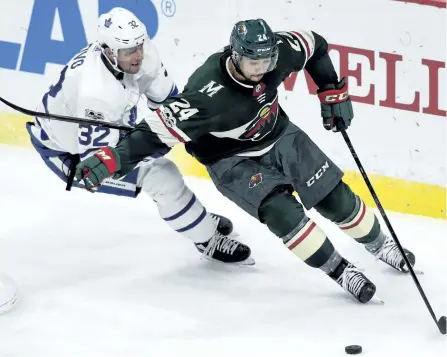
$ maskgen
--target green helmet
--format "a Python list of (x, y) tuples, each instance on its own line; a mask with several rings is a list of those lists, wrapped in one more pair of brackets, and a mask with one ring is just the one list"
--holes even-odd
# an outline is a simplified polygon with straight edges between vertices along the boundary
[(251, 19), (237, 22), (233, 28), (230, 38), (230, 46), (236, 54), (233, 59), (238, 66), (243, 55), (244, 56), (255, 60), (260, 59), (271, 58), (272, 62), (269, 67), (268, 71), (271, 71), (275, 67), (278, 56), (277, 38), (267, 23), (262, 19)]

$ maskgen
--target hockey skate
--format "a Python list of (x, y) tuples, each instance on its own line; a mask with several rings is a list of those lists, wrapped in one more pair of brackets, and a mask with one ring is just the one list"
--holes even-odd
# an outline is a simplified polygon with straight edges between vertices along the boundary
[(376, 288), (375, 284), (370, 281), (359, 269), (347, 260), (343, 258), (341, 262), (334, 273), (329, 275), (333, 280), (337, 282), (343, 289), (351, 294), (361, 303), (365, 303), (371, 300), (375, 294)]
[[(387, 236), (385, 241), (381, 247), (376, 251), (371, 253), (378, 259), (384, 262), (392, 267), (397, 270), (404, 273), (408, 273), (409, 271), (408, 267), (400, 251), (398, 246), (392, 238)], [(415, 256), (412, 252), (405, 248), (403, 248), (406, 256), (412, 267), (415, 265)]]
[(217, 222), (217, 231), (221, 234), (225, 236), (226, 236), (230, 235), (233, 231), (233, 225), (230, 219), (227, 218), (223, 216), (213, 213), (210, 212), (209, 214), (213, 220)]
[(254, 259), (250, 257), (251, 253), (250, 248), (246, 245), (221, 234), (217, 230), (213, 237), (209, 241), (202, 243), (195, 243), (197, 249), (202, 253), (202, 257), (211, 261), (217, 261), (225, 264), (240, 265), (254, 265), (255, 263)]

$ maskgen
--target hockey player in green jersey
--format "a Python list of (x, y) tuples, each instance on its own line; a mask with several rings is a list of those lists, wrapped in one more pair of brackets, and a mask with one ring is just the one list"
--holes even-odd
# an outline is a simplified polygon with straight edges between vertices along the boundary
[[(312, 31), (273, 32), (264, 20), (256, 19), (237, 22), (232, 30), (229, 46), (211, 56), (190, 77), (182, 93), (170, 99), (151, 117), (147, 118), (114, 148), (105, 147), (77, 166), (76, 178), (85, 181), (87, 188), (94, 189), (107, 177), (122, 177), (147, 156), (183, 142), (187, 151), (206, 167), (217, 189), (225, 196), (268, 227), (276, 235), (283, 240), (285, 246), (308, 265), (321, 270), (363, 304), (374, 296), (376, 287), (359, 269), (339, 254), (323, 230), (305, 214), (305, 209), (313, 208), (366, 248), (368, 252), (400, 272), (408, 272), (404, 259), (394, 241), (382, 231), (377, 217), (343, 181), (343, 173), (298, 126), (291, 122), (279, 104), (277, 87), (293, 72), (306, 70), (317, 85), (324, 129), (336, 131), (348, 128), (354, 116), (345, 77), (339, 80), (329, 56), (327, 42), (323, 37)], [(409, 262), (414, 265), (416, 256), (405, 248)], [(293, 196), (294, 190), (298, 193), (301, 203)]]

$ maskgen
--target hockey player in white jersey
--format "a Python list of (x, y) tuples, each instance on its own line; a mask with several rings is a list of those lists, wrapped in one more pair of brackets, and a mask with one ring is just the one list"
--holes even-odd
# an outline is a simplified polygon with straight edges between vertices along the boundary
[[(148, 37), (145, 26), (134, 14), (124, 8), (114, 8), (108, 13), (101, 15), (98, 21), (97, 40), (83, 49), (62, 69), (58, 81), (45, 93), (39, 106), (39, 110), (48, 113), (105, 121), (133, 127), (170, 96), (178, 93), (177, 88), (164, 67), (155, 46)], [(199, 251), (206, 257), (226, 263), (253, 264), (249, 247), (227, 236), (232, 230), (231, 221), (215, 214), (209, 213), (186, 185), (176, 165), (165, 157), (149, 157), (130, 173), (120, 180), (108, 180), (94, 190), (98, 192), (135, 197), (143, 190), (157, 203), (160, 216), (168, 223), (171, 228), (192, 240)], [(39, 153), (48, 167), (70, 186), (83, 186), (78, 182), (73, 182), (73, 169), (79, 160), (96, 151), (99, 147), (115, 145), (125, 133), (105, 127), (56, 121), (36, 117), (33, 123), (26, 123), (33, 146)]]

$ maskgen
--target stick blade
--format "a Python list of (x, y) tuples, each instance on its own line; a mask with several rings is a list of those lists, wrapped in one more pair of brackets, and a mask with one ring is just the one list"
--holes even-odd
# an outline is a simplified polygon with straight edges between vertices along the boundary
[(446, 333), (446, 316), (443, 316), (439, 319), (438, 323), (438, 327), (441, 333), (445, 335)]

